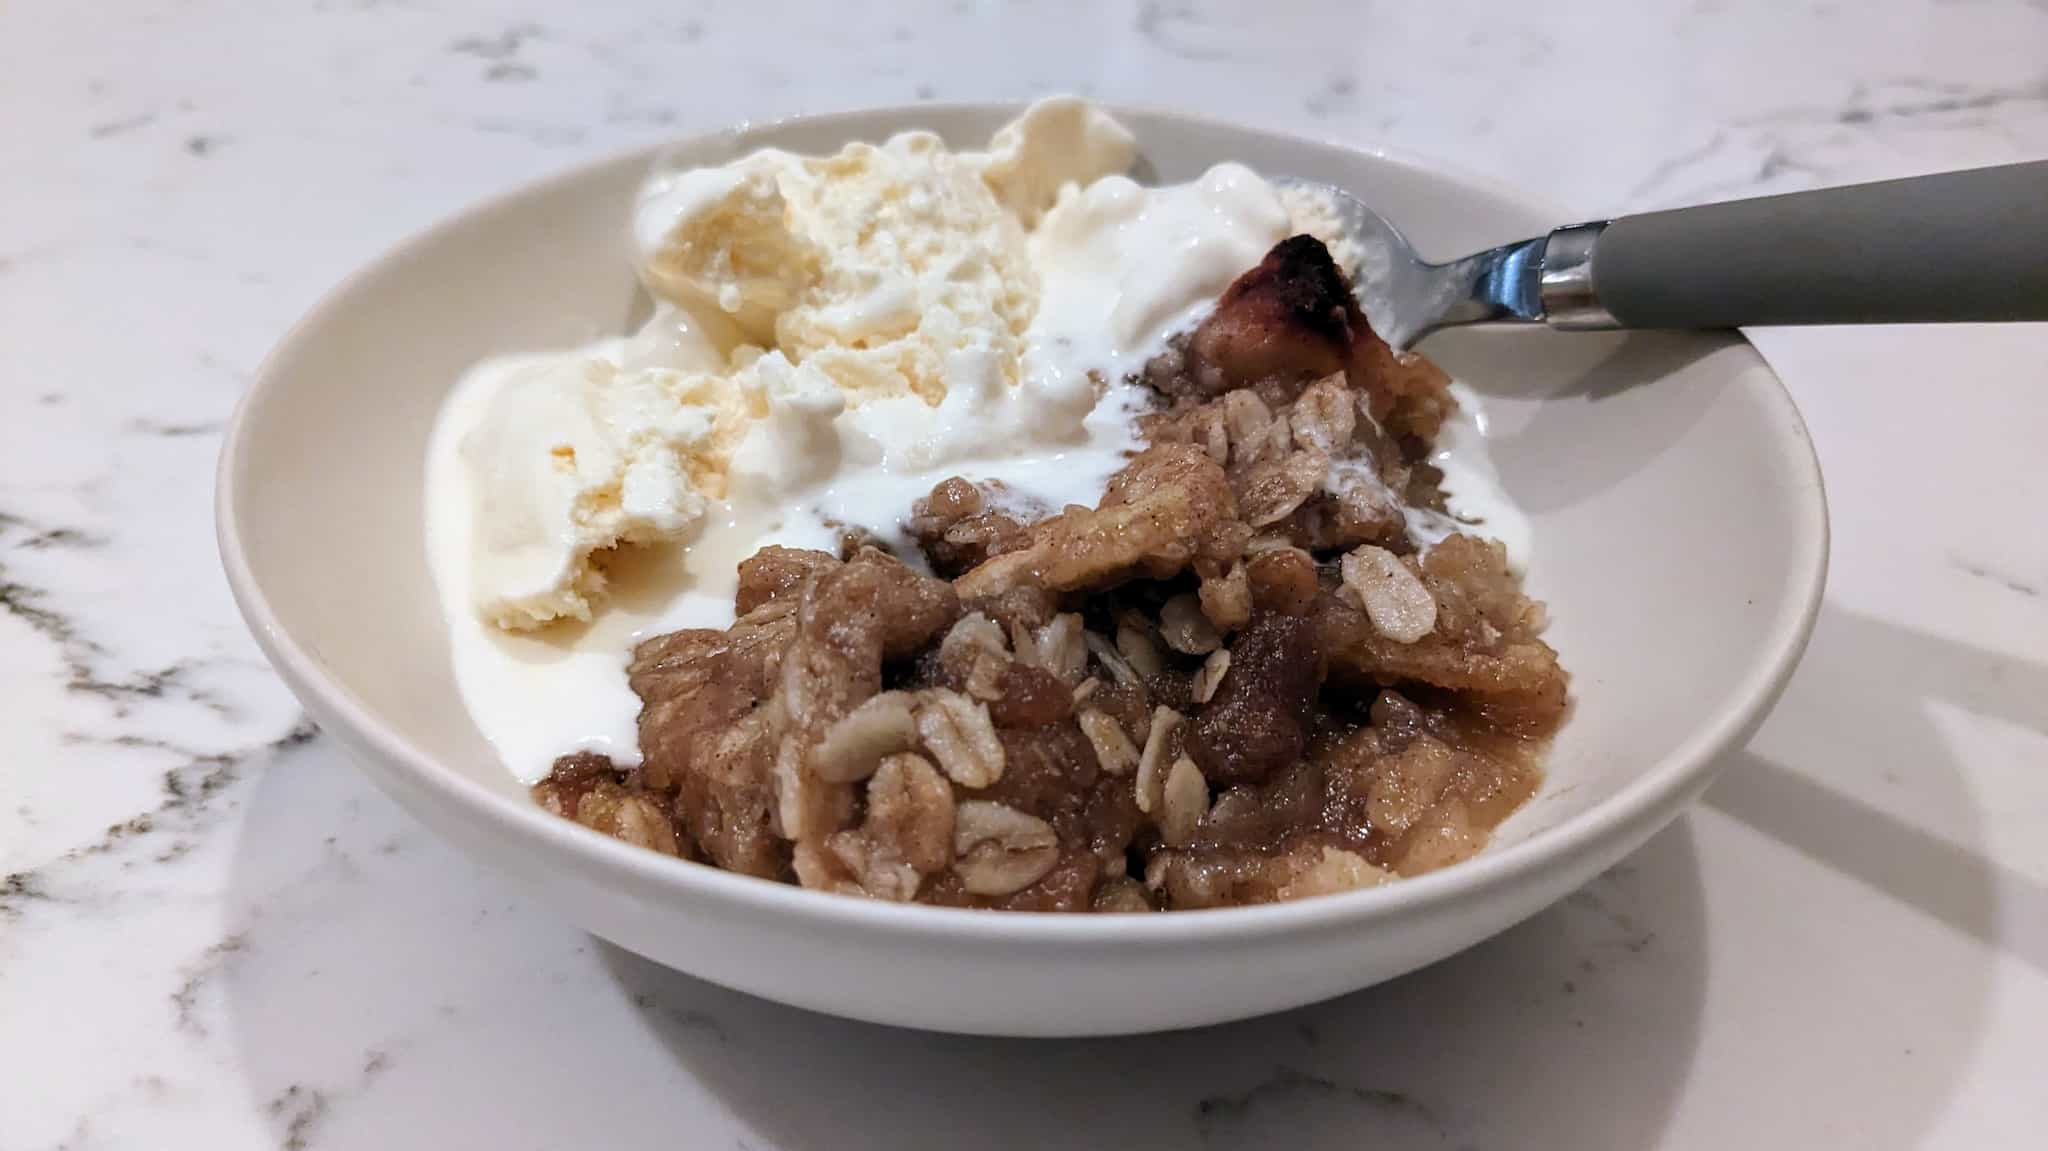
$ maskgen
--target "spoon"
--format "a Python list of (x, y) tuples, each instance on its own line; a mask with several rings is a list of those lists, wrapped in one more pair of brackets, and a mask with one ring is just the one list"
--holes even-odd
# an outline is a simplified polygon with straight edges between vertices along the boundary
[(1541, 322), (1561, 331), (1636, 328), (1688, 329), (1791, 325), (2048, 320), (2048, 160), (1704, 205), (1579, 224), (1444, 263), (1423, 261), (1393, 225), (1345, 190), (1288, 176), (1275, 181), (1328, 194), (1365, 255), (1352, 274), (1368, 317), (1381, 337), (1400, 350), (1440, 327), (1495, 321)]

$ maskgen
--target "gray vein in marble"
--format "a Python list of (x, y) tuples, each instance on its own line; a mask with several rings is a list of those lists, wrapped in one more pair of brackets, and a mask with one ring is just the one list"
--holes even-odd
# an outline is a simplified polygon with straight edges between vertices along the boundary
[(196, 158), (206, 158), (228, 141), (226, 137), (201, 133), (188, 136), (183, 145), (185, 151)]
[(1917, 79), (1902, 80), (1892, 86), (1920, 95), (1903, 98), (1873, 98), (1868, 85), (1858, 83), (1852, 87), (1849, 101), (1833, 114), (1838, 123), (1859, 125), (1891, 120), (1907, 120), (1997, 108), (2013, 102), (2048, 100), (2048, 73), (2044, 73), (2033, 81), (2022, 85), (1976, 89), (1957, 83), (1932, 83)]
[(679, 117), (678, 110), (667, 104), (649, 100), (646, 94), (632, 89), (615, 89), (607, 94), (606, 103), (605, 122), (612, 125), (666, 127), (676, 122)]
[(1204, 1141), (1213, 1141), (1220, 1133), (1219, 1128), (1238, 1125), (1254, 1112), (1277, 1107), (1289, 1110), (1299, 1107), (1304, 1099), (1325, 1099), (1345, 1102), (1381, 1116), (1395, 1116), (1415, 1121), (1435, 1134), (1439, 1142), (1449, 1143), (1450, 1137), (1444, 1123), (1431, 1108), (1403, 1092), (1343, 1084), (1284, 1065), (1243, 1093), (1208, 1095), (1197, 1101), (1194, 1111), (1195, 1124)]
[[(247, 384), (250, 373), (245, 369), (209, 351), (201, 350), (193, 358), (199, 368), (239, 387)], [(253, 283), (264, 283), (268, 281), (261, 276), (247, 276), (243, 277)], [(225, 426), (225, 419), (216, 423), (217, 428)]]
[(87, 550), (105, 547), (108, 541), (105, 537), (74, 528), (59, 527), (39, 530), (23, 539), (17, 546), (23, 550), (41, 550), (54, 548)]
[(92, 1137), (92, 1129), (89, 1117), (81, 1117), (69, 1133), (53, 1147), (53, 1151), (80, 1151), (90, 1145), (89, 1141)]
[(303, 1151), (310, 1146), (309, 1138), (314, 1128), (327, 1115), (328, 1099), (324, 1092), (294, 1084), (265, 1103), (266, 1112), (283, 1123), (281, 1146), (287, 1151)]
[(2005, 573), (1985, 564), (1958, 556), (1950, 556), (1949, 566), (1962, 573), (2023, 597), (2036, 598), (2043, 593), (2039, 585)]
[(1196, 35), (1207, 25), (1192, 4), (1165, 0), (1145, 0), (1138, 5), (1134, 20), (1134, 29), (1139, 35), (1169, 55), (1191, 61), (1221, 60), (1225, 55), (1224, 50), (1198, 42)]
[[(1629, 913), (1610, 906), (1601, 893), (1604, 884), (1597, 882), (1568, 895), (1563, 902), (1567, 906), (1590, 911), (1606, 921), (1619, 934), (1614, 943), (1631, 954), (1640, 954), (1656, 942), (1655, 932), (1642, 928)], [(1625, 873), (1605, 875), (1603, 879), (1626, 879)]]
[(210, 753), (198, 751), (161, 737), (123, 733), (111, 735), (72, 731), (61, 732), (61, 741), (67, 745), (154, 751), (166, 753), (189, 760), (195, 760)]
[(97, 140), (117, 137), (153, 124), (157, 118), (156, 114), (145, 112), (118, 119), (96, 123), (88, 129), (88, 136)]
[(1749, 179), (1755, 184), (1765, 184), (1787, 174), (1793, 174), (1816, 179), (1823, 178), (1825, 174), (1822, 169), (1797, 159), (1791, 155), (1782, 147), (1774, 145), (1766, 150)]
[(247, 945), (247, 931), (238, 931), (227, 936), (207, 948), (196, 961), (184, 969), (182, 981), (171, 995), (175, 1024), (180, 1030), (202, 1037), (210, 1033), (197, 1010), (199, 994), (205, 985), (216, 978)]
[[(81, 661), (72, 665), (66, 689), (74, 694), (96, 697), (112, 703), (114, 716), (126, 716), (133, 701), (172, 698), (187, 700), (223, 717), (233, 717), (237, 711), (232, 703), (207, 687), (193, 682), (193, 675), (205, 666), (201, 661), (181, 660), (157, 669), (138, 671), (119, 679), (107, 678), (95, 673), (88, 663)], [(94, 643), (89, 650), (97, 654), (105, 650)]]
[(125, 429), (134, 433), (169, 438), (175, 438), (216, 435), (224, 429), (225, 422), (220, 420), (186, 422), (166, 422), (143, 418), (129, 420)]
[(39, 590), (7, 579), (7, 569), (0, 565), (0, 614), (6, 614), (26, 624), (34, 631), (63, 648), (84, 642), (77, 638), (74, 626), (65, 616), (43, 605), (46, 595)]
[[(1815, 186), (1836, 179), (1829, 157), (1855, 142), (1891, 128), (1942, 130), (1985, 126), (1988, 113), (2015, 105), (2048, 103), (2048, 71), (2025, 83), (1982, 87), (1956, 82), (1933, 82), (1913, 77), (1853, 84), (1840, 104), (1797, 103), (1729, 119), (1700, 144), (1658, 164), (1630, 190), (1630, 202), (1663, 201), (1675, 190), (1684, 202), (1704, 202), (1747, 193)], [(1701, 183), (1688, 183), (1694, 172), (1716, 172), (1714, 179)], [(1734, 161), (1729, 153), (1751, 152), (1755, 159)]]
[(539, 71), (532, 63), (521, 58), (522, 51), (529, 42), (548, 38), (546, 30), (535, 23), (520, 23), (509, 26), (495, 36), (487, 37), (470, 36), (458, 39), (449, 44), (448, 51), (453, 54), (470, 56), (487, 63), (481, 78), (488, 83), (523, 83), (538, 79)]
[(339, 3), (335, 0), (317, 0), (313, 7), (315, 11), (333, 11), (340, 7), (356, 12), (370, 12), (384, 10), (419, 10), (422, 6), (415, 0), (345, 0)]
[(569, 147), (580, 143), (586, 138), (587, 132), (580, 127), (501, 117), (482, 117), (473, 121), (472, 126), (481, 133), (515, 136), (542, 147), (551, 148)]
[(332, 1113), (335, 1107), (358, 1096), (389, 1069), (392, 1061), (390, 1052), (380, 1047), (364, 1051), (362, 1065), (351, 1082), (339, 1087), (315, 1088), (302, 1083), (293, 1083), (268, 1099), (264, 1105), (265, 1113), (280, 1123), (279, 1138), (281, 1151), (309, 1151), (319, 1128)]
[(162, 797), (154, 807), (107, 826), (95, 840), (69, 849), (53, 860), (0, 877), (0, 918), (19, 919), (32, 904), (67, 901), (52, 889), (53, 881), (84, 860), (129, 851), (144, 842), (161, 844), (154, 861), (166, 862), (190, 851), (193, 838), (203, 833), (216, 816), (219, 800), (238, 783), (251, 763), (263, 763), (315, 740), (319, 729), (303, 717), (281, 737), (239, 751), (194, 755), (169, 743), (144, 737), (126, 737), (124, 746), (157, 748), (179, 754), (186, 760), (162, 773)]
[(1697, 146), (1660, 161), (1630, 192), (1631, 199), (1640, 198), (1664, 186), (1686, 171), (1713, 158), (1729, 143), (1727, 130), (1717, 128), (1706, 141)]
[(508, 26), (492, 37), (470, 36), (457, 39), (449, 43), (447, 51), (456, 54), (473, 56), (486, 61), (503, 61), (515, 58), (529, 41), (545, 38), (547, 34), (542, 26), (528, 21)]
[(1312, 118), (1323, 119), (1348, 113), (1356, 107), (1357, 82), (1350, 74), (1336, 73), (1325, 78), (1321, 85), (1303, 100), (1303, 110)]
[(33, 872), (24, 871), (12, 873), (0, 878), (0, 919), (19, 918), (26, 904), (33, 902), (48, 901), (52, 897), (44, 890), (40, 877)]
[(658, 1022), (665, 1022), (676, 1030), (707, 1035), (721, 1044), (730, 1043), (731, 1037), (725, 1026), (714, 1016), (702, 1010), (681, 1008), (664, 1002), (649, 993), (642, 992), (633, 994), (631, 1001), (636, 1010)]

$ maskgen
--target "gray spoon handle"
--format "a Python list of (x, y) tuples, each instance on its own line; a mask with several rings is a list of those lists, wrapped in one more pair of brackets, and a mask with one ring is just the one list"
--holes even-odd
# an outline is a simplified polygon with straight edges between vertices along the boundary
[(2048, 160), (1662, 211), (1559, 230), (1548, 239), (1541, 278), (1546, 320), (1559, 327), (1701, 328), (1782, 325), (2048, 320)]

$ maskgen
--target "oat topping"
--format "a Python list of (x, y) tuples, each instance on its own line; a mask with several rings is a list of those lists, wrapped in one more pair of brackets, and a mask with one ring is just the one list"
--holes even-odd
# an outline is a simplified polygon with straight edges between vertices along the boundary
[(1422, 360), (1394, 358), (1369, 330), (1321, 244), (1303, 237), (1284, 242), (1225, 292), (1211, 316), (1143, 370), (1157, 405), (1139, 418), (1147, 441), (1092, 506), (1026, 511), (991, 485), (950, 478), (902, 514), (919, 555), (765, 548), (742, 564), (733, 627), (675, 632), (642, 642), (631, 664), (644, 762), (628, 771), (590, 754), (564, 757), (534, 794), (550, 811), (631, 843), (736, 871), (869, 898), (992, 909), (1134, 913), (1272, 902), (1373, 886), (1466, 859), (1537, 784), (1539, 754), (1567, 708), (1567, 679), (1500, 544), (1462, 533), (1423, 545), (1409, 535), (1407, 512), (1441, 507), (1427, 453), (1451, 403), (1442, 374)]

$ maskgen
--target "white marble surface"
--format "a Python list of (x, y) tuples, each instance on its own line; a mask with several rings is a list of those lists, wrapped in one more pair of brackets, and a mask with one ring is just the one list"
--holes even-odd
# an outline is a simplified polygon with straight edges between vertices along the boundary
[(322, 290), (392, 241), (476, 198), (580, 159), (735, 119), (866, 103), (1082, 91), (1437, 156), (1593, 216), (1632, 207), (2048, 155), (2048, 4), (2018, 0), (1371, 5), (1137, 3), (888, 5), (487, 4), (479, 0), (21, 2), (0, 6), (0, 1148), (782, 1147), (2039, 1147), (2048, 1115), (2048, 570), (2044, 328), (1761, 333), (1810, 420), (1834, 500), (1835, 571), (1812, 650), (1780, 709), (1697, 810), (1616, 871), (1532, 922), (1439, 967), (1332, 1004), (1214, 1031), (1116, 1041), (1033, 1044), (929, 1037), (816, 1018), (695, 983), (590, 940), (430, 838), (353, 773), (264, 666), (231, 607), (213, 556), (210, 471), (223, 418), (266, 348)]

